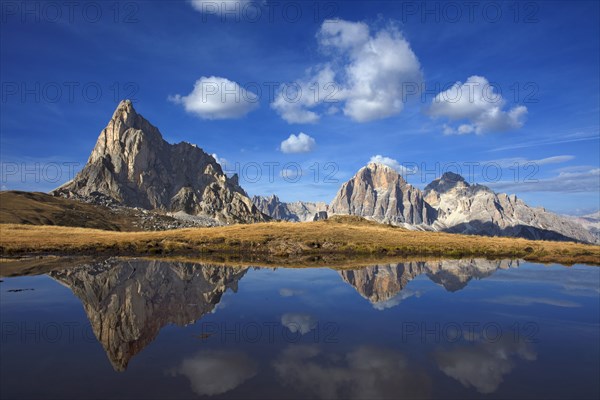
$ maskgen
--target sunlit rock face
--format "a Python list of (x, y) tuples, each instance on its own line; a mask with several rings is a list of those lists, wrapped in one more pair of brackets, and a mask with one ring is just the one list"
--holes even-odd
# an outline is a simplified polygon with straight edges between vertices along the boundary
[(258, 211), (239, 184), (236, 176), (228, 178), (214, 158), (195, 145), (185, 142), (170, 144), (165, 141), (157, 128), (136, 112), (131, 102), (125, 99), (119, 104), (107, 126), (101, 133), (87, 163), (74, 179), (55, 190), (53, 194), (68, 197), (96, 197), (100, 194), (126, 206), (173, 211), (183, 211), (189, 214), (208, 216), (223, 222), (255, 222), (264, 220), (265, 216)]
[(409, 184), (393, 169), (385, 165), (376, 163), (370, 163), (358, 171), (354, 177), (342, 185), (336, 196), (330, 205), (329, 210), (330, 214), (342, 214), (357, 215), (385, 223), (417, 225), (433, 223), (436, 217), (436, 211), (424, 201), (421, 191)]
[(582, 225), (568, 218), (549, 212), (542, 208), (532, 208), (516, 196), (502, 193), (496, 193), (486, 186), (467, 183), (463, 177), (454, 173), (448, 172), (427, 185), (424, 191), (425, 200), (437, 210), (438, 218), (432, 226), (437, 230), (468, 234), (478, 234), (492, 236), (503, 236), (522, 237), (530, 239), (557, 240), (574, 240), (591, 243), (598, 243), (598, 238)]
[[(489, 276), (499, 269), (518, 267), (518, 261), (502, 260), (467, 259), (465, 260), (449, 260), (378, 265), (366, 267), (354, 270), (346, 270), (338, 272), (343, 280), (355, 288), (360, 295), (375, 305), (388, 302), (401, 294), (411, 280), (420, 275), (425, 274), (434, 282), (442, 286), (450, 292), (461, 290), (473, 279), (482, 279)], [(410, 291), (405, 294), (404, 298), (420, 294)], [(390, 303), (387, 305), (398, 305)]]
[(138, 260), (121, 261), (116, 259), (111, 259), (106, 262), (51, 272), (50, 276), (70, 288), (82, 302), (94, 333), (104, 348), (115, 370), (121, 371), (125, 370), (130, 359), (153, 341), (162, 327), (171, 323), (183, 326), (194, 322), (214, 310), (227, 288), (237, 292), (237, 284), (248, 269), (243, 269), (185, 263)]
[(558, 215), (541, 208), (530, 207), (525, 202), (513, 195), (495, 192), (486, 186), (476, 184), (470, 185), (462, 176), (448, 171), (427, 185), (423, 191), (408, 184), (397, 171), (383, 164), (370, 163), (358, 171), (350, 180), (343, 184), (328, 209), (329, 214), (357, 215), (379, 222), (392, 224), (411, 229), (418, 229), (477, 235), (520, 237), (537, 240), (563, 240), (591, 243), (600, 243), (597, 227), (582, 220)]

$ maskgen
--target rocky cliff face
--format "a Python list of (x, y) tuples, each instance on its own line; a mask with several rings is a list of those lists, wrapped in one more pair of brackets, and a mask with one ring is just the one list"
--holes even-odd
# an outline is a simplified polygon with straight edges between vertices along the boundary
[(70, 288), (82, 302), (94, 333), (104, 348), (115, 370), (120, 371), (125, 370), (130, 359), (153, 341), (162, 327), (171, 323), (183, 326), (194, 322), (213, 310), (220, 301), (222, 294), (229, 288), (237, 292), (237, 283), (244, 275), (247, 269), (241, 269), (185, 263), (170, 263), (158, 261), (130, 260), (124, 261), (113, 259), (106, 262), (51, 272), (50, 276)]
[(165, 141), (158, 129), (136, 112), (131, 102), (126, 100), (119, 104), (107, 126), (101, 133), (86, 165), (74, 179), (54, 191), (53, 194), (66, 197), (91, 196), (100, 194), (114, 200), (123, 205), (148, 209), (157, 209), (176, 212), (181, 211), (193, 215), (208, 216), (222, 222), (257, 222), (265, 219), (237, 183), (237, 177), (228, 178), (214, 158), (196, 146), (185, 142), (172, 145)]
[(274, 219), (297, 222), (302, 222), (313, 221), (315, 215), (320, 212), (327, 211), (328, 207), (326, 203), (320, 202), (304, 202), (300, 201), (288, 203), (280, 201), (276, 194), (268, 197), (258, 196), (253, 196), (252, 201), (262, 213)]
[(531, 207), (514, 195), (496, 193), (486, 186), (467, 183), (462, 176), (449, 172), (428, 184), (423, 192), (409, 184), (392, 168), (379, 164), (371, 163), (361, 168), (352, 179), (344, 183), (329, 207), (328, 214), (343, 214), (356, 215), (384, 223), (390, 223), (412, 229), (423, 229), (475, 235), (520, 237), (538, 240), (567, 240), (591, 243), (600, 243), (597, 226), (590, 223), (586, 225), (582, 220), (561, 216), (542, 209)]
[(486, 235), (491, 236), (505, 236), (522, 237), (530, 239), (557, 240), (575, 240), (592, 243), (597, 242), (597, 238), (581, 225), (569, 219), (547, 211), (541, 208), (532, 208), (514, 195), (496, 193), (488, 187), (480, 185), (470, 185), (462, 176), (452, 173), (445, 173), (443, 176), (433, 181), (425, 188), (424, 195), (426, 201), (438, 211), (438, 217), (433, 225), (433, 229), (457, 233)]
[(344, 183), (331, 203), (329, 209), (329, 214), (345, 214), (362, 216), (380, 222), (400, 225), (404, 224), (413, 226), (423, 224), (427, 225), (433, 223), (436, 217), (436, 211), (424, 201), (421, 191), (409, 184), (393, 169), (385, 165), (370, 162), (366, 167), (361, 168), (352, 179)]

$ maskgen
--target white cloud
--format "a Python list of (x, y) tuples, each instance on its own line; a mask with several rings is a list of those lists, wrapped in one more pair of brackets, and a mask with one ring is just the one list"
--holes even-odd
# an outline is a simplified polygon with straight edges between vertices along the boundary
[(232, 351), (215, 351), (208, 350), (199, 352), (196, 356), (184, 360), (179, 367), (172, 373), (176, 375), (180, 374), (186, 376), (189, 380), (193, 391), (200, 396), (210, 396), (225, 393), (234, 389), (247, 380), (255, 376), (258, 370), (256, 362), (250, 359), (246, 354)]
[(408, 168), (400, 164), (397, 160), (387, 157), (380, 155), (375, 155), (371, 157), (369, 162), (379, 164), (385, 165), (395, 170), (399, 173), (403, 174), (409, 172)]
[(296, 100), (281, 90), (271, 106), (289, 123), (312, 123), (318, 121), (320, 116), (317, 106), (324, 106), (326, 115), (335, 113), (338, 109), (334, 104), (343, 105), (342, 110), (345, 115), (358, 122), (364, 122), (389, 117), (400, 113), (404, 106), (404, 91), (408, 83), (417, 89), (423, 79), (418, 59), (401, 33), (395, 26), (389, 26), (371, 34), (369, 27), (364, 23), (336, 19), (324, 21), (317, 35), (318, 43), (322, 51), (330, 57), (331, 61), (308, 71), (305, 78), (296, 82), (302, 93)]
[(317, 34), (317, 38), (321, 46), (335, 48), (342, 50), (350, 50), (361, 46), (369, 40), (370, 34), (368, 25), (362, 22), (352, 22), (339, 19), (325, 20)]
[(257, 95), (244, 89), (236, 83), (225, 78), (212, 76), (210, 77), (202, 77), (197, 80), (191, 93), (185, 96), (177, 95), (173, 96), (169, 96), (169, 100), (177, 104), (182, 104), (187, 112), (195, 114), (201, 118), (206, 119), (223, 119), (240, 118), (257, 108), (259, 104), (259, 100)]
[(470, 76), (465, 83), (457, 82), (449, 89), (435, 96), (427, 112), (434, 117), (445, 117), (454, 121), (468, 121), (455, 128), (447, 124), (443, 124), (443, 133), (447, 135), (453, 134), (460, 135), (473, 133), (480, 134), (491, 132), (500, 132), (517, 129), (523, 126), (527, 111), (526, 106), (517, 106), (507, 111), (502, 109), (506, 103), (500, 94), (496, 92), (485, 77), (477, 76)]
[(335, 101), (338, 100), (339, 91), (339, 87), (335, 82), (335, 74), (330, 66), (325, 66), (320, 69), (314, 68), (314, 74), (309, 71), (310, 76), (305, 79), (296, 81), (290, 84), (283, 85), (271, 105), (271, 107), (277, 111), (283, 119), (289, 123), (297, 124), (304, 123), (315, 123), (319, 121), (320, 117), (316, 112), (310, 110), (325, 101), (331, 105), (329, 113), (334, 113), (335, 107)]
[(252, 3), (252, 0), (190, 0), (192, 7), (199, 12), (208, 14), (225, 15), (231, 15), (235, 14), (240, 15), (244, 11), (244, 7)]
[(502, 339), (496, 342), (484, 341), (464, 346), (459, 346), (447, 351), (443, 350), (435, 353), (435, 358), (439, 368), (448, 376), (457, 380), (465, 387), (474, 387), (482, 394), (494, 393), (503, 381), (504, 376), (510, 373), (515, 365), (514, 360), (518, 358), (530, 361), (536, 360), (537, 356), (529, 344), (512, 340)]
[(227, 169), (227, 167), (228, 161), (224, 158), (220, 158), (216, 153), (212, 153), (211, 155), (215, 160), (218, 164), (220, 164), (223, 169)]
[(281, 324), (290, 330), (290, 332), (294, 333), (298, 332), (303, 335), (309, 332), (316, 327), (318, 322), (316, 318), (309, 314), (295, 313), (287, 313), (281, 316)]
[(280, 150), (284, 153), (305, 153), (313, 151), (316, 146), (316, 142), (314, 138), (302, 132), (297, 135), (291, 134), (288, 139), (281, 142), (280, 146)]
[(430, 393), (431, 381), (420, 368), (415, 368), (404, 355), (392, 349), (369, 346), (360, 346), (345, 354), (331, 353), (322, 353), (319, 347), (312, 345), (292, 345), (285, 349), (273, 363), (273, 367), (285, 385), (290, 385), (304, 397), (330, 399), (345, 398), (355, 399), (374, 398), (380, 399), (387, 398), (394, 399), (409, 398), (427, 398)]

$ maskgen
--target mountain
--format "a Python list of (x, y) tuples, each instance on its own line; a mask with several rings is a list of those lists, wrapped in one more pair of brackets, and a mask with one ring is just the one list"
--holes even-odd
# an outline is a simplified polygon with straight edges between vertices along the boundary
[[(581, 221), (549, 212), (542, 208), (531, 207), (514, 195), (496, 193), (488, 187), (477, 184), (470, 184), (460, 175), (448, 172), (428, 184), (423, 192), (407, 183), (397, 171), (385, 165), (374, 163), (370, 163), (358, 171), (355, 176), (343, 184), (329, 207), (329, 214), (343, 214), (356, 215), (383, 223), (389, 223), (411, 229), (421, 229), (466, 234), (518, 237), (539, 240), (577, 241), (591, 243), (600, 243), (594, 216)], [(587, 221), (588, 229), (582, 221)]]
[(592, 234), (596, 237), (597, 242), (600, 242), (600, 211), (599, 211), (585, 215), (579, 216), (563, 216), (566, 218), (572, 220), (572, 221), (581, 225), (587, 229)]
[(432, 226), (436, 230), (466, 234), (475, 234), (491, 236), (509, 236), (540, 240), (572, 240), (593, 243), (597, 242), (597, 238), (581, 225), (565, 217), (549, 212), (542, 208), (532, 208), (516, 196), (502, 193), (496, 193), (488, 187), (476, 184), (470, 185), (462, 176), (448, 172), (426, 186), (424, 192), (425, 200), (437, 210), (437, 219)]
[(239, 222), (257, 222), (267, 219), (258, 210), (238, 183), (237, 175), (229, 179), (214, 158), (195, 145), (184, 142), (173, 144), (166, 143), (158, 129), (137, 113), (129, 100), (124, 100), (119, 104), (107, 126), (101, 133), (87, 163), (74, 179), (55, 190), (53, 194), (69, 198), (92, 197), (100, 195), (126, 206), (177, 212), (182, 211), (188, 214), (207, 216), (226, 223)]
[(103, 262), (79, 266), (50, 272), (49, 276), (70, 288), (82, 303), (94, 333), (104, 348), (114, 369), (118, 371), (125, 371), (130, 359), (142, 350), (155, 339), (161, 329), (171, 323), (181, 326), (193, 323), (214, 310), (226, 289), (237, 291), (237, 284), (248, 269), (177, 262), (109, 259)]
[(275, 195), (268, 196), (270, 197), (258, 196), (252, 197), (252, 201), (257, 207), (260, 212), (274, 219), (297, 222), (302, 222), (313, 221), (316, 214), (322, 211), (327, 211), (328, 207), (326, 203), (320, 202), (315, 203), (298, 201), (289, 203), (283, 202)]
[(381, 222), (402, 225), (407, 227), (432, 224), (436, 218), (436, 210), (424, 201), (421, 191), (409, 184), (393, 169), (385, 165), (376, 163), (370, 163), (361, 169), (348, 182), (344, 183), (331, 203), (329, 209), (330, 214), (344, 214), (357, 215)]

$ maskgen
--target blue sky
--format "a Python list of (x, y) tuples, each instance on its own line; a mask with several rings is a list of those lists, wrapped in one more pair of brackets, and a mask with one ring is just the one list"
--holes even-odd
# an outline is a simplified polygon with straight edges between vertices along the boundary
[[(409, 182), (421, 188), (445, 170), (459, 171), (469, 179), (519, 196), (531, 204), (564, 213), (592, 212), (599, 208), (600, 32), (598, 1), (549, 2), (366, 2), (245, 2), (170, 1), (75, 2), (72, 9), (60, 2), (3, 2), (0, 29), (2, 98), (1, 143), (2, 189), (50, 190), (69, 179), (69, 168), (81, 169), (120, 98), (133, 98), (136, 110), (158, 127), (168, 142), (189, 141), (218, 156), (227, 171), (242, 171), (241, 184), (251, 194), (277, 194), (285, 201), (304, 200), (331, 201), (340, 185), (374, 157), (403, 171)], [(232, 90), (231, 95), (211, 94), (213, 88)], [(223, 6), (235, 12), (223, 15)], [(293, 89), (304, 88), (299, 98)], [(287, 100), (279, 91), (287, 87)], [(299, 166), (303, 176), (295, 176)]]

